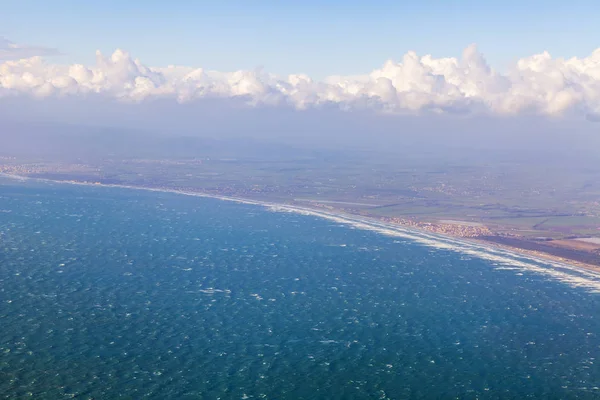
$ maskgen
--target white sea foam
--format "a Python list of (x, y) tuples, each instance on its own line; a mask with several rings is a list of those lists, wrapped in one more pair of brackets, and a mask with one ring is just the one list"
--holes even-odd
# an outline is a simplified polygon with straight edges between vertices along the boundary
[[(261, 206), (273, 212), (287, 212), (326, 219), (347, 226), (376, 232), (383, 235), (402, 238), (434, 249), (450, 251), (472, 256), (489, 261), (496, 270), (509, 270), (539, 274), (556, 280), (574, 287), (582, 288), (595, 293), (600, 293), (600, 273), (564, 263), (544, 259), (511, 251), (488, 245), (422, 231), (363, 217), (312, 209), (294, 205), (287, 205), (235, 197), (167, 189), (135, 187), (136, 186), (107, 184), (99, 185), (74, 182), (57, 181), (42, 179), (37, 179), (42, 181), (90, 186), (99, 186), (180, 194), (199, 197), (210, 198), (244, 204)], [(22, 177), (7, 175), (1, 175), (9, 178), (22, 179)]]
[(16, 180), (23, 181), (30, 179), (30, 178), (22, 176), (9, 174), (5, 173), (0, 173), (0, 177), (2, 177)]
[(231, 292), (231, 290), (227, 289), (217, 289), (210, 287), (212, 288), (203, 289), (199, 289), (198, 292), (211, 295), (213, 294), (220, 293), (230, 294)]

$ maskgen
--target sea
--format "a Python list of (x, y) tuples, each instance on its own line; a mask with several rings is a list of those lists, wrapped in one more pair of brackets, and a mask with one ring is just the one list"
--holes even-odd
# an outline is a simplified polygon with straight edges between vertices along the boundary
[(0, 398), (12, 399), (599, 399), (600, 391), (600, 276), (594, 273), (477, 244), (403, 229), (355, 217), (234, 199), (201, 197), (178, 193), (0, 178)]

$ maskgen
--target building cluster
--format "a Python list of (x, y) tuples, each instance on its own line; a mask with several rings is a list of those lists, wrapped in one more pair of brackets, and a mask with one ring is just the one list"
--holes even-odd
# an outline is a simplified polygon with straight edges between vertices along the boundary
[(480, 225), (454, 224), (434, 222), (425, 222), (402, 218), (390, 217), (392, 218), (385, 218), (386, 222), (389, 222), (435, 233), (460, 237), (473, 238), (485, 236), (489, 236), (494, 234), (490, 229), (484, 226)]

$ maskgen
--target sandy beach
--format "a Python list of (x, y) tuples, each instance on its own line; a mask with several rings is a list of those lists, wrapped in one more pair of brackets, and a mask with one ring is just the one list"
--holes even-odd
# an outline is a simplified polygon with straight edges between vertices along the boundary
[(521, 249), (476, 238), (465, 238), (430, 232), (413, 227), (408, 227), (400, 224), (382, 221), (375, 218), (351, 214), (338, 210), (324, 210), (316, 208), (291, 204), (283, 204), (243, 198), (167, 188), (157, 188), (127, 185), (91, 183), (85, 182), (42, 179), (0, 174), (3, 177), (20, 180), (29, 179), (36, 181), (51, 183), (150, 191), (208, 198), (253, 205), (264, 207), (271, 211), (278, 212), (289, 212), (313, 216), (352, 226), (358, 228), (377, 232), (384, 235), (396, 237), (417, 242), (426, 246), (441, 249), (449, 250), (488, 260), (496, 264), (503, 265), (505, 269), (523, 269), (548, 275), (576, 286), (583, 286), (594, 291), (600, 292), (600, 267), (571, 260), (540, 252)]

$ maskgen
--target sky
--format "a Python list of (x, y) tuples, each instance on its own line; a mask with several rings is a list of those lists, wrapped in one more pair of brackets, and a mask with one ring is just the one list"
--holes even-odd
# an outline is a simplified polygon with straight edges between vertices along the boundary
[(0, 34), (14, 42), (56, 48), (63, 54), (54, 60), (63, 63), (93, 63), (95, 50), (111, 53), (121, 47), (151, 66), (184, 65), (224, 71), (262, 67), (276, 74), (305, 73), (318, 80), (330, 75), (353, 75), (367, 73), (389, 59), (397, 60), (410, 50), (439, 57), (457, 56), (468, 44), (477, 43), (491, 65), (502, 71), (517, 59), (547, 50), (554, 57), (586, 56), (599, 46), (600, 28), (596, 18), (600, 13), (600, 1), (514, 0), (494, 1), (457, 0), (439, 1), (429, 0), (417, 1), (381, 0), (368, 2), (359, 0), (329, 1), (308, 0), (302, 1), (198, 1), (114, 0), (92, 1), (68, 0), (4, 0), (0, 17)]
[(222, 106), (225, 102), (234, 110), (243, 107), (295, 110), (371, 111), (380, 114), (435, 114), (468, 115), (573, 117), (600, 122), (600, 12), (600, 2), (576, 0), (434, 1), (274, 1), (207, 1), (105, 0), (101, 1), (47, 0), (0, 1), (0, 99), (22, 97), (35, 101), (69, 98), (85, 104), (107, 104), (103, 101), (133, 104), (166, 100), (178, 104), (217, 101)]

